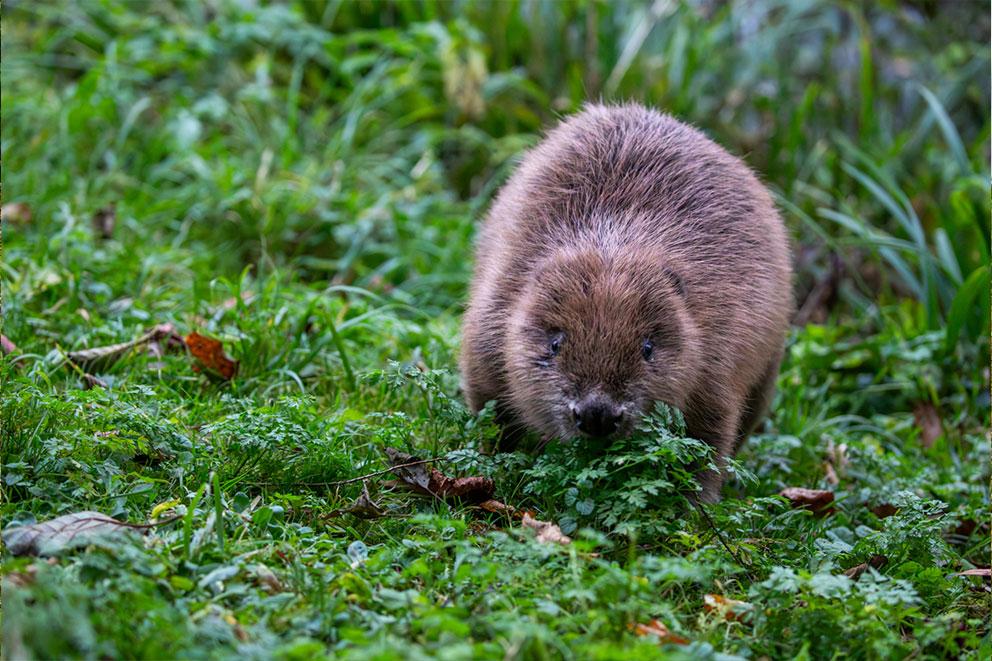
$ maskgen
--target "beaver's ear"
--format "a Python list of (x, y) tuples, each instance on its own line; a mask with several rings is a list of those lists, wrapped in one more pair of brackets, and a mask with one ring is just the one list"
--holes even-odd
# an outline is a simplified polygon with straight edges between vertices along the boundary
[(677, 271), (669, 267), (664, 267), (663, 272), (665, 276), (683, 299), (686, 299), (686, 288), (683, 280)]

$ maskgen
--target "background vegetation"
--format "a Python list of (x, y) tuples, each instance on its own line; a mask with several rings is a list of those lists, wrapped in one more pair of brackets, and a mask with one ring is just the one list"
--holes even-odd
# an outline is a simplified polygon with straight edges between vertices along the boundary
[[(211, 2), (3, 2), (2, 24), (3, 334), (11, 341), (0, 364), (3, 523), (7, 528), (89, 509), (137, 523), (180, 515), (178, 523), (42, 558), (3, 556), (3, 646), (7, 657), (256, 657), (635, 658), (665, 655), (822, 658), (990, 656), (989, 582), (957, 573), (989, 564), (989, 16), (982, 2), (745, 2), (287, 2)], [(742, 451), (740, 470), (706, 518), (639, 483), (649, 497), (636, 501), (617, 481), (577, 482), (570, 456), (558, 463), (520, 453), (487, 459), (477, 451), (495, 431), (487, 416), (475, 420), (459, 403), (454, 365), (474, 229), (494, 192), (542, 129), (590, 99), (644, 101), (693, 123), (749, 162), (774, 191), (795, 240), (799, 310), (771, 421)], [(343, 512), (361, 491), (361, 483), (326, 485), (383, 469), (386, 446), (428, 457), (450, 475), (490, 475), (501, 500), (563, 525), (573, 545), (540, 544), (513, 519), (470, 506), (390, 492), (376, 476), (367, 486), (386, 516), (371, 521)], [(132, 340), (156, 323), (221, 338), (241, 369), (230, 383), (193, 371), (185, 354), (136, 352), (92, 372), (108, 387), (94, 387), (64, 352)], [(836, 496), (833, 512), (818, 518), (775, 495), (787, 486), (828, 489)], [(747, 602), (731, 610), (705, 608), (706, 593)], [(678, 635), (658, 636), (638, 626), (654, 620)], [(657, 456), (678, 458), (681, 445), (663, 445)]]

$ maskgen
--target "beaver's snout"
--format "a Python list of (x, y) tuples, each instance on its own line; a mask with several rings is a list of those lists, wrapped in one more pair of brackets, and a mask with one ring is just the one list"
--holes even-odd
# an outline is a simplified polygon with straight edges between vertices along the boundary
[(620, 427), (624, 414), (623, 409), (601, 397), (592, 396), (571, 407), (574, 421), (578, 430), (584, 434), (597, 438), (605, 438), (616, 432)]

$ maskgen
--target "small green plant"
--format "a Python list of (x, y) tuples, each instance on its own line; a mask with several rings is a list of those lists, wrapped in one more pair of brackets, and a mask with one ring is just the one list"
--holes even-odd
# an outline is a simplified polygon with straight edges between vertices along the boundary
[(704, 442), (686, 437), (686, 427), (681, 411), (662, 403), (657, 403), (653, 411), (644, 417), (635, 433), (615, 440), (605, 451), (579, 439), (555, 443), (541, 455), (525, 475), (531, 480), (525, 488), (525, 492), (563, 504), (559, 523), (566, 535), (581, 526), (588, 526), (615, 534), (645, 537), (667, 534), (679, 528), (680, 516), (688, 505), (687, 499), (700, 489), (693, 474), (700, 469), (715, 469), (711, 460), (712, 448)]

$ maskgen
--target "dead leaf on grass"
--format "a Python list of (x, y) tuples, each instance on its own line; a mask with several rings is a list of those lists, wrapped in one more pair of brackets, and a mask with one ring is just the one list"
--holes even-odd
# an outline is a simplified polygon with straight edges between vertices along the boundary
[(175, 333), (174, 327), (170, 324), (160, 324), (149, 330), (136, 339), (128, 342), (70, 352), (65, 355), (70, 361), (82, 369), (96, 371), (96, 368), (106, 368), (115, 363), (128, 352), (135, 348), (156, 340), (161, 339)]
[(382, 517), (386, 515), (386, 511), (372, 499), (369, 493), (367, 483), (363, 480), (362, 487), (362, 492), (349, 507), (332, 511), (325, 515), (324, 518), (332, 518), (344, 514), (351, 514), (363, 519), (373, 519)]
[(206, 337), (192, 331), (185, 339), (185, 343), (191, 353), (203, 366), (227, 380), (233, 379), (238, 369), (238, 362), (231, 359), (224, 352), (222, 343), (218, 340)]
[(970, 576), (986, 578), (992, 578), (992, 568), (975, 568), (967, 570), (953, 574), (956, 576)]
[(94, 234), (101, 239), (110, 239), (113, 235), (116, 222), (116, 203), (111, 203), (95, 212), (91, 219)]
[(913, 413), (915, 424), (920, 430), (920, 441), (924, 448), (928, 448), (932, 447), (933, 443), (944, 433), (940, 416), (936, 408), (932, 403), (925, 401), (921, 401), (914, 406)]
[(479, 504), (479, 508), (493, 513), (502, 514), (509, 516), (516, 516), (518, 513), (516, 508), (514, 507), (493, 499), (489, 499)]
[(679, 635), (674, 633), (663, 623), (657, 619), (653, 619), (647, 624), (640, 623), (634, 624), (629, 627), (637, 636), (654, 636), (658, 637), (660, 643), (667, 643), (681, 645), (689, 644), (689, 640)]
[(97, 387), (105, 389), (109, 389), (109, 385), (103, 380), (89, 373), (85, 373), (82, 378), (83, 378), (84, 389), (89, 390)]
[(426, 492), (431, 481), (426, 466), (426, 461), (421, 463), (417, 458), (393, 448), (386, 447), (384, 451), (390, 464), (393, 468), (392, 472), (400, 478), (402, 482), (420, 489)]
[(31, 222), (33, 215), (30, 206), (24, 202), (14, 202), (5, 204), (0, 207), (0, 221), (5, 221), (14, 224), (25, 224)]
[(435, 468), (426, 466), (426, 463), (417, 464), (417, 458), (392, 448), (386, 448), (385, 452), (393, 468), (392, 472), (401, 478), (402, 482), (410, 488), (421, 493), (438, 497), (443, 499), (454, 498), (476, 503), (484, 502), (491, 499), (495, 488), (494, 482), (490, 478), (475, 476), (453, 478), (445, 475)]
[(883, 519), (892, 516), (898, 512), (898, 508), (892, 504), (886, 503), (882, 503), (871, 508), (871, 512), (880, 519)]
[(795, 487), (791, 487), (782, 490), (779, 495), (789, 500), (793, 508), (802, 508), (811, 510), (818, 516), (825, 516), (833, 511), (832, 505), (834, 498), (833, 492)]
[(714, 594), (704, 594), (704, 611), (711, 613), (715, 613), (721, 615), (724, 620), (731, 621), (740, 621), (750, 612), (753, 607), (750, 603), (726, 597), (722, 595)]
[(139, 527), (93, 511), (84, 511), (65, 515), (44, 522), (7, 529), (2, 532), (2, 539), (8, 551), (13, 555), (54, 555), (65, 549), (87, 544), (98, 538), (119, 535)]
[(844, 575), (853, 580), (857, 580), (870, 567), (877, 570), (884, 566), (889, 561), (884, 555), (876, 554), (871, 557), (867, 562), (859, 564), (844, 571)]
[(523, 526), (535, 530), (536, 534), (536, 540), (540, 543), (554, 543), (564, 545), (570, 544), (572, 540), (569, 536), (563, 534), (559, 526), (553, 523), (535, 519), (528, 513), (524, 513), (522, 520)]

